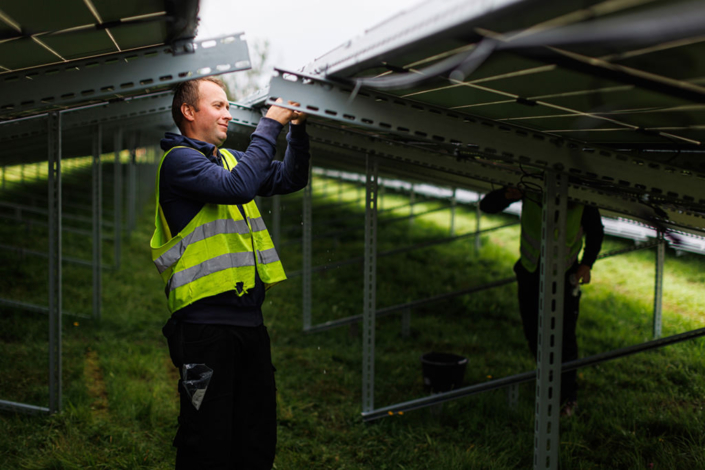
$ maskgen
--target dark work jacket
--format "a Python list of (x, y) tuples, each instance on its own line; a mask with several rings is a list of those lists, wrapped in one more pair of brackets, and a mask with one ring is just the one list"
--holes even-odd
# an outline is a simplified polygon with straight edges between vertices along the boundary
[[(580, 263), (591, 268), (596, 260), (599, 254), (604, 236), (604, 229), (601, 221), (601, 217), (598, 208), (591, 206), (584, 206), (581, 222), (585, 239), (582, 258)], [(483, 212), (490, 213), (497, 213), (502, 211), (516, 201), (507, 199), (504, 194), (506, 188), (502, 188), (486, 194), (480, 203), (480, 208)]]
[[(305, 125), (289, 125), (287, 140), (288, 144), (283, 161), (273, 160), (276, 152), (276, 139), (283, 127), (278, 121), (263, 117), (251, 137), (250, 145), (245, 152), (229, 149), (239, 163), (230, 172), (225, 168), (220, 154), (213, 156), (214, 145), (172, 133), (166, 133), (160, 147), (166, 152), (175, 147), (188, 146), (172, 150), (161, 165), (159, 182), (159, 199), (172, 235), (179, 233), (196, 215), (206, 203), (237, 205), (242, 213), (241, 205), (253, 200), (255, 196), (271, 196), (277, 194), (287, 194), (304, 188), (308, 182), (309, 154), (309, 143)], [(265, 296), (264, 284), (256, 274), (256, 286), (240, 298), (234, 290), (200, 300), (175, 312), (172, 317), (189, 323), (220, 324), (243, 326), (260, 326), (263, 322), (261, 309)]]

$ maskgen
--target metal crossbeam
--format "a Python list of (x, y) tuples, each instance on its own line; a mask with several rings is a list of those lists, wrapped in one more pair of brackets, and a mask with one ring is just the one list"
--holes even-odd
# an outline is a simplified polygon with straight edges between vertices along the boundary
[[(62, 116), (63, 121), (62, 126), (64, 131), (72, 129), (81, 128), (91, 125), (113, 122), (122, 122), (128, 119), (155, 114), (170, 112), (173, 96), (170, 91), (143, 96), (128, 98), (118, 101), (114, 101), (65, 111)], [(0, 143), (17, 139), (44, 135), (46, 125), (43, 119), (43, 114), (35, 117), (0, 122)]]
[(656, 195), (667, 195), (677, 200), (705, 203), (705, 197), (701, 191), (702, 181), (705, 175), (613, 151), (609, 149), (587, 148), (581, 142), (525, 129), (506, 123), (500, 123), (378, 92), (365, 90), (355, 94), (354, 89), (330, 81), (277, 69), (271, 81), (268, 103), (272, 104), (277, 98), (300, 103), (300, 108), (310, 114), (338, 122), (404, 138), (473, 149), (477, 153), (503, 161), (540, 169), (551, 169), (601, 185), (613, 185), (618, 188)]
[(0, 400), (0, 409), (8, 411), (16, 412), (17, 411), (34, 414), (40, 413), (43, 414), (49, 412), (49, 408), (44, 407), (40, 407), (23, 403)]
[(0, 79), (0, 117), (8, 118), (22, 114), (35, 114), (62, 107), (69, 107), (92, 102), (109, 100), (166, 88), (181, 81), (221, 73), (250, 69), (250, 61), (246, 42), (240, 34), (204, 41), (196, 41), (184, 50), (177, 50), (167, 45), (150, 47), (135, 51), (116, 53), (94, 58), (74, 61), (5, 74)]
[[(386, 165), (399, 177), (416, 177), (423, 172), (427, 179), (432, 177), (450, 184), (478, 186), (477, 181), (498, 185), (516, 185), (523, 174), (517, 165), (494, 162), (480, 158), (460, 158), (440, 148), (424, 147), (398, 142), (380, 135), (369, 135), (349, 129), (342, 129), (311, 120), (307, 126), (312, 146), (320, 150), (318, 165), (337, 164), (349, 169), (364, 169), (364, 154), (368, 153), (383, 158), (380, 162), (380, 170)], [(666, 205), (660, 208), (667, 216), (660, 217), (650, 202), (636, 196), (621, 192), (623, 187), (617, 185), (614, 190), (604, 187), (593, 188), (583, 185), (570, 183), (567, 196), (572, 200), (587, 205), (593, 205), (651, 225), (656, 219), (666, 227), (681, 229), (698, 233), (705, 227), (705, 217), (699, 212)], [(251, 132), (250, 128), (257, 124), (260, 115), (256, 110), (231, 107), (232, 118), (230, 132)], [(551, 142), (543, 142), (546, 146), (544, 155), (550, 159)], [(661, 170), (660, 174), (667, 178), (674, 175)], [(632, 164), (634, 170), (642, 165)], [(699, 178), (687, 177), (697, 182)], [(654, 168), (655, 174), (659, 174), (658, 169)], [(584, 152), (591, 155), (598, 152)]]

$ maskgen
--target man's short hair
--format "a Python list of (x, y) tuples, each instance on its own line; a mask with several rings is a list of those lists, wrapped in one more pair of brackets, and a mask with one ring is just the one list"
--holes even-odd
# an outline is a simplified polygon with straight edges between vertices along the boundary
[(182, 126), (184, 119), (181, 109), (182, 104), (186, 104), (194, 107), (195, 111), (199, 111), (198, 107), (199, 95), (198, 91), (200, 82), (207, 81), (214, 83), (226, 91), (226, 87), (224, 83), (220, 78), (212, 76), (207, 76), (201, 78), (185, 81), (178, 84), (174, 89), (174, 95), (172, 103), (172, 116), (175, 123), (180, 130), (183, 131)]

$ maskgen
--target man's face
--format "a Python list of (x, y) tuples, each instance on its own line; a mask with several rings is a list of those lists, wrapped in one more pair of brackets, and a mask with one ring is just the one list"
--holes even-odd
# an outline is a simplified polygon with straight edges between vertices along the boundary
[(194, 133), (193, 138), (216, 145), (216, 147), (220, 147), (225, 141), (227, 137), (228, 124), (232, 117), (229, 112), (229, 104), (224, 90), (214, 83), (207, 81), (201, 81), (199, 84), (199, 92), (198, 111), (194, 111), (193, 129)]

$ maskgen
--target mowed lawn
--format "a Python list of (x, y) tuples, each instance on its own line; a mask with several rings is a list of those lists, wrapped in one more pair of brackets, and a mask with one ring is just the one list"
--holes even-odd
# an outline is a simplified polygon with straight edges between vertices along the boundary
[[(83, 266), (64, 263), (63, 412), (53, 416), (0, 413), (0, 468), (57, 469), (173, 468), (175, 451), (171, 445), (178, 413), (175, 369), (171, 366), (161, 328), (168, 317), (161, 280), (152, 264), (147, 243), (153, 229), (154, 207), (148, 202), (141, 212), (135, 230), (124, 240), (121, 269), (103, 271), (103, 321), (91, 320), (91, 270)], [(534, 384), (521, 385), (518, 406), (509, 407), (504, 389), (366, 423), (361, 420), (362, 327), (347, 326), (312, 334), (303, 334), (301, 277), (294, 277), (269, 291), (263, 314), (271, 336), (278, 391), (279, 437), (276, 469), (532, 469), (533, 452)], [(704, 419), (705, 387), (704, 340), (698, 339), (580, 369), (579, 415), (561, 421), (561, 469), (705, 469)], [(401, 314), (379, 318), (376, 329), (375, 407), (379, 407), (426, 396), (421, 374), (420, 355), (431, 351), (450, 352), (468, 357), (465, 386), (534, 369), (534, 365), (521, 331), (514, 284), (419, 307), (411, 312), (410, 334), (403, 336)], [(377, 306), (381, 308), (510, 277), (518, 254), (518, 226), (514, 225), (484, 234), (479, 252), (472, 237), (377, 259)], [(655, 250), (649, 249), (597, 261), (591, 284), (583, 289), (578, 335), (582, 357), (652, 340)], [(48, 322), (46, 315), (0, 306), (0, 399), (48, 406)], [(317, 266), (362, 256), (364, 212), (358, 188), (316, 176), (314, 181), (313, 266)], [(662, 336), (705, 327), (705, 258), (667, 250)], [(422, 215), (413, 220), (395, 220), (409, 213), (408, 196), (388, 189), (383, 197), (378, 232), (379, 252), (449, 236), (450, 211), (432, 211), (448, 201), (422, 200), (413, 210)], [(312, 323), (316, 324), (362, 313), (362, 263), (354, 263), (314, 273)], [(0, 266), (0, 291), (3, 298), (46, 305), (46, 258), (4, 249)], [(301, 195), (282, 197), (282, 243), (279, 251), (288, 272), (301, 270)], [(0, 244), (41, 251), (46, 248), (46, 227), (12, 220), (0, 226)], [(91, 259), (90, 237), (69, 233), (64, 235), (64, 255)], [(456, 211), (455, 234), (475, 231), (475, 208), (459, 205)], [(89, 191), (89, 180), (79, 167), (65, 182), (68, 188)], [(517, 222), (513, 216), (482, 216), (482, 229)], [(602, 252), (633, 246), (633, 242), (607, 237)], [(23, 192), (47, 192), (42, 178), (24, 185)], [(265, 199), (260, 207), (271, 229), (271, 200)], [(104, 242), (104, 263), (112, 264), (112, 241)], [(17, 191), (7, 191), (4, 200), (15, 200)]]

